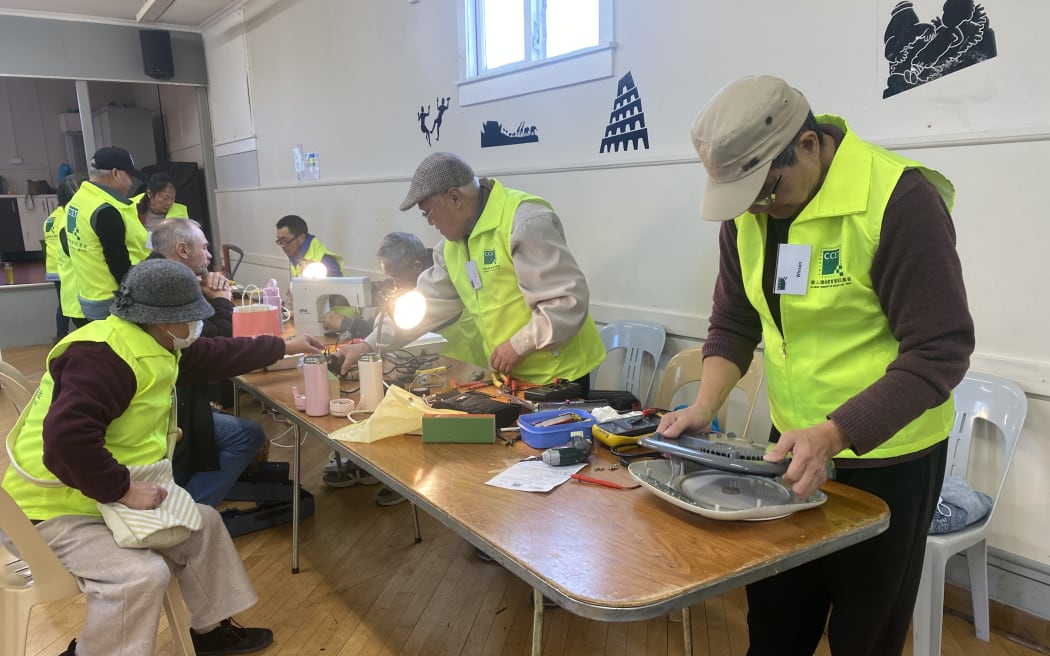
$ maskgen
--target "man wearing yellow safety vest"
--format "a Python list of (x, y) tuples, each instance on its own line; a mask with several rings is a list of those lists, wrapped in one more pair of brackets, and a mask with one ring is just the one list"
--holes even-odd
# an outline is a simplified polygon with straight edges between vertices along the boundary
[(317, 262), (323, 263), (327, 270), (327, 277), (342, 277), (342, 257), (329, 250), (313, 235), (309, 233), (307, 224), (304, 219), (296, 215), (288, 215), (281, 218), (277, 223), (276, 241), (289, 260), (290, 274), (292, 278), (300, 276), (307, 265)]
[(126, 197), (134, 184), (134, 178), (145, 179), (145, 175), (136, 169), (128, 150), (111, 146), (98, 149), (90, 161), (89, 180), (81, 185), (66, 207), (66, 234), (81, 307), (86, 321), (103, 319), (108, 315), (114, 292), (130, 267), (149, 256), (147, 245), (148, 234), (139, 219), (134, 204)]
[(772, 462), (792, 456), (784, 479), (800, 497), (807, 497), (825, 482), (828, 462), (833, 460), (838, 480), (882, 497), (891, 509), (890, 527), (877, 537), (748, 586), (750, 655), (812, 654), (826, 626), (832, 654), (900, 655), (906, 640), (919, 583), (927, 534), (943, 477), (954, 408), (950, 392), (965, 374), (975, 342), (950, 213), (955, 190), (944, 175), (857, 138), (843, 119), (830, 115), (814, 116), (802, 94), (777, 77), (743, 77), (720, 90), (695, 120), (691, 137), (708, 174), (700, 212), (704, 219), (721, 220), (720, 261), (699, 392), (691, 407), (664, 416), (658, 430), (669, 437), (706, 428), (751, 360), (754, 349), (762, 339), (775, 446), (765, 458)]
[[(420, 274), (416, 289), (428, 300), (423, 322), (413, 331), (396, 330), (391, 320), (383, 329), (384, 348), (402, 346), (426, 332), (438, 329), (461, 316), (470, 319), (458, 325), (475, 333), (462, 337), (480, 345), (492, 369), (530, 383), (544, 384), (560, 379), (578, 381), (585, 396), (589, 388), (588, 376), (603, 360), (606, 352), (589, 312), (589, 290), (584, 276), (567, 245), (561, 221), (546, 200), (521, 191), (510, 189), (493, 179), (478, 179), (470, 165), (453, 153), (434, 153), (419, 163), (400, 209), (404, 212), (418, 205), (424, 216), (444, 237), (433, 252), (434, 266)], [(375, 349), (375, 332), (363, 342), (344, 348), (343, 372), (347, 372), (362, 354)]]

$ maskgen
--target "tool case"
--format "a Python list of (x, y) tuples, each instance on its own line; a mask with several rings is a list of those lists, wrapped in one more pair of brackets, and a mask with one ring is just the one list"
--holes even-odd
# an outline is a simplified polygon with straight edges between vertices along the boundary
[(497, 428), (504, 428), (514, 426), (520, 414), (521, 407), (515, 404), (507, 403), (495, 399), (483, 393), (473, 391), (461, 392), (453, 389), (452, 391), (427, 397), (428, 404), (433, 408), (458, 410), (472, 414), (489, 414), (494, 415)]
[(536, 402), (548, 402), (561, 401), (576, 398), (580, 396), (581, 390), (579, 384), (575, 382), (565, 381), (558, 381), (556, 382), (527, 389), (522, 393), (525, 400)]

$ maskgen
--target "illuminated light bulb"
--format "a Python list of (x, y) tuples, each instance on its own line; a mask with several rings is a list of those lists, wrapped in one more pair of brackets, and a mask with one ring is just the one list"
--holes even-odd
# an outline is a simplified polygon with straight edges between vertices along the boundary
[(426, 299), (419, 291), (410, 291), (401, 295), (396, 301), (394, 305), (393, 315), (395, 324), (400, 328), (405, 329), (410, 329), (418, 325), (423, 319), (426, 309)]
[(327, 277), (327, 268), (322, 262), (315, 262), (304, 267), (302, 274), (303, 277), (317, 279)]

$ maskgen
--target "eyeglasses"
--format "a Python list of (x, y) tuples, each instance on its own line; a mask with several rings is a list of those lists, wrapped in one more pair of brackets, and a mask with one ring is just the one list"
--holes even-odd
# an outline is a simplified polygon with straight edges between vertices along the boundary
[(280, 238), (276, 239), (275, 242), (278, 245), (282, 247), (286, 246), (292, 243), (297, 239), (298, 239), (299, 235), (297, 235), (284, 239)]
[(756, 198), (751, 205), (753, 207), (766, 207), (775, 203), (776, 199), (776, 191), (783, 176), (782, 174), (777, 177), (769, 191), (766, 195)]
[(423, 200), (431, 200), (435, 202), (433, 203), (430, 210), (422, 210), (422, 206), (420, 205), (421, 214), (425, 220), (430, 221), (430, 217), (433, 211), (436, 206), (436, 201), (448, 193), (449, 192), (442, 192), (429, 197)]

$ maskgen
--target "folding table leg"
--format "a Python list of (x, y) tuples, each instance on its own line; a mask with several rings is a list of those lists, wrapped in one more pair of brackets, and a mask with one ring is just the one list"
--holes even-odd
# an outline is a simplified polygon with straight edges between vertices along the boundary
[(411, 506), (411, 510), (415, 543), (419, 544), (422, 540), (417, 506), (413, 503)]
[(687, 606), (682, 609), (682, 618), (684, 646), (683, 652), (687, 656), (693, 656), (692, 638), (691, 608)]
[(543, 595), (540, 590), (534, 588), (533, 593), (533, 612), (532, 643), (531, 652), (532, 656), (541, 656), (542, 652), (543, 617), (544, 613)]
[(293, 483), (292, 502), (292, 574), (299, 574), (299, 536), (300, 514), (300, 430), (298, 425), (293, 423), (293, 440), (292, 479)]

